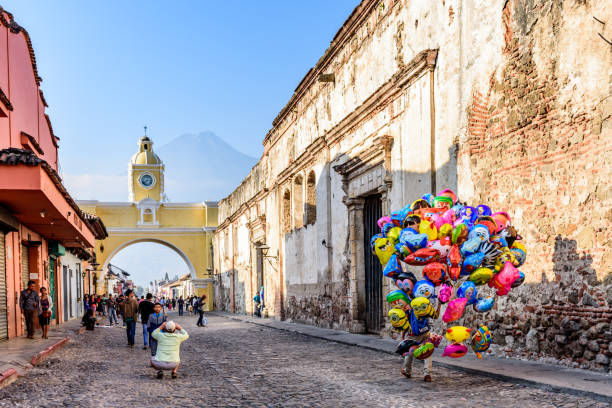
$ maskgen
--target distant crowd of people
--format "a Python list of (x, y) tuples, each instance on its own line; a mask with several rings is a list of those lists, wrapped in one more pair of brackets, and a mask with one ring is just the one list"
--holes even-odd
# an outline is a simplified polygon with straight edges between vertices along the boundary
[[(198, 315), (197, 327), (206, 327), (208, 322), (204, 314), (206, 303), (206, 295), (174, 298), (156, 298), (150, 293), (138, 299), (132, 290), (128, 289), (125, 293), (117, 296), (110, 295), (84, 295), (83, 301), (84, 313), (81, 324), (88, 330), (92, 331), (108, 317), (108, 326), (119, 325), (119, 316), (126, 330), (128, 347), (133, 348), (135, 344), (136, 328), (138, 321), (142, 325), (143, 349), (151, 352), (151, 364), (157, 371), (157, 378), (163, 378), (163, 370), (172, 371), (172, 378), (176, 378), (180, 360), (180, 344), (190, 336), (177, 322), (167, 321), (166, 310), (170, 311), (178, 309), (178, 315), (183, 316), (186, 309), (192, 315)], [(42, 331), (42, 338), (46, 340), (53, 309), (53, 300), (44, 287), (36, 291), (34, 281), (29, 281), (26, 289), (20, 293), (19, 304), (25, 319), (27, 334), (27, 338), (34, 339), (36, 318)]]
[(170, 299), (163, 297), (157, 299), (150, 293), (138, 299), (132, 290), (128, 289), (125, 294), (114, 297), (110, 295), (85, 295), (84, 300), (85, 315), (83, 316), (82, 323), (88, 330), (94, 330), (95, 326), (108, 315), (109, 325), (118, 324), (118, 315), (122, 319), (122, 324), (126, 329), (128, 347), (134, 348), (135, 343), (136, 327), (139, 320), (142, 327), (143, 341), (143, 350), (149, 349), (151, 354), (151, 365), (158, 370), (157, 377), (162, 379), (164, 370), (172, 370), (172, 378), (176, 378), (178, 367), (180, 363), (179, 353), (180, 343), (188, 338), (188, 334), (177, 322), (167, 321), (166, 310), (170, 311), (177, 308), (179, 316), (183, 316), (186, 307), (191, 314), (198, 314), (197, 326), (204, 327), (208, 324), (204, 314), (206, 303), (206, 294), (199, 297), (193, 295), (187, 298)]

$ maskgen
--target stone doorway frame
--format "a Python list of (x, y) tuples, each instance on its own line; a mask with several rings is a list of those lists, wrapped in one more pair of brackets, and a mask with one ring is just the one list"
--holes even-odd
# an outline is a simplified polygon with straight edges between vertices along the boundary
[[(389, 194), (392, 187), (391, 169), (391, 150), (393, 143), (393, 136), (385, 135), (374, 139), (372, 145), (356, 154), (344, 163), (332, 167), (342, 176), (343, 184), (342, 188), (345, 194), (343, 201), (348, 210), (349, 240), (350, 281), (349, 290), (351, 323), (348, 331), (355, 333), (366, 333), (365, 316), (365, 268), (364, 259), (365, 251), (369, 249), (364, 246), (364, 205), (366, 196), (377, 193), (381, 195), (383, 214), (389, 214)], [(388, 282), (383, 279), (383, 294), (388, 290)], [(383, 301), (382, 311), (386, 312), (387, 308)]]

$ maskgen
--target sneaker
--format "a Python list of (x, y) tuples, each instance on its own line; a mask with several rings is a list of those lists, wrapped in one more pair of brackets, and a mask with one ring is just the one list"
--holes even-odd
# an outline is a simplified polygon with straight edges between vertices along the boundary
[(404, 368), (401, 369), (401, 374), (407, 378), (411, 378), (411, 373), (409, 372)]
[(432, 379), (430, 375), (425, 375), (424, 380), (424, 382), (432, 382)]
[(143, 348), (143, 350), (147, 350), (149, 348), (145, 345)]
[(160, 369), (157, 373), (157, 379), (162, 379), (163, 377), (163, 371), (161, 370)]
[(172, 372), (171, 378), (175, 379), (177, 378), (177, 374), (176, 372)]

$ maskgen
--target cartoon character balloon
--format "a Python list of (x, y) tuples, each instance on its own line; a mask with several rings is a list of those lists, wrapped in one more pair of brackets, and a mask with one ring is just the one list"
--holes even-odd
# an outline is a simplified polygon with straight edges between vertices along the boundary
[(457, 290), (457, 298), (463, 298), (467, 299), (467, 305), (473, 304), (476, 300), (477, 295), (477, 291), (476, 287), (474, 283), (470, 281), (464, 281)]
[(414, 298), (422, 297), (427, 298), (433, 297), (431, 296), (435, 294), (435, 289), (433, 283), (427, 280), (420, 280), (414, 285), (413, 294)]
[(430, 342), (427, 342), (423, 343), (415, 349), (413, 353), (414, 357), (420, 360), (424, 360), (431, 356), (433, 354), (435, 347), (433, 346), (435, 345)]
[(470, 338), (471, 329), (463, 326), (454, 326), (447, 329), (445, 336), (449, 342), (454, 343), (461, 343)]
[(484, 297), (479, 297), (473, 305), (473, 309), (478, 312), (484, 313), (492, 309), (494, 305), (495, 301), (495, 297), (490, 295), (483, 298)]
[(428, 264), (423, 268), (423, 276), (437, 286), (447, 280), (447, 269), (448, 269), (447, 265), (439, 262), (432, 262)]
[(481, 353), (482, 353), (489, 349), (490, 345), (492, 341), (492, 337), (490, 332), (487, 326), (480, 326), (472, 338), (471, 342), (471, 346), (476, 355), (479, 359), (483, 359)]
[(495, 274), (488, 284), (491, 287), (497, 289), (497, 295), (501, 296), (507, 294), (510, 290), (512, 285), (520, 276), (519, 272), (514, 265), (510, 262), (505, 262), (503, 269), (499, 273)]
[(446, 284), (442, 284), (439, 288), (438, 299), (441, 303), (447, 303), (450, 299), (452, 295), (452, 288), (450, 285)]
[(465, 356), (468, 350), (466, 346), (463, 344), (452, 343), (445, 347), (445, 348), (442, 355), (443, 356), (454, 358), (459, 358)]
[(431, 317), (436, 318), (437, 316), (435, 311), (429, 299), (425, 297), (416, 297), (412, 300), (410, 305), (416, 317), (422, 319), (422, 318)]
[(443, 315), (442, 320), (447, 323), (457, 320), (462, 317), (467, 303), (467, 298), (456, 298), (449, 302)]

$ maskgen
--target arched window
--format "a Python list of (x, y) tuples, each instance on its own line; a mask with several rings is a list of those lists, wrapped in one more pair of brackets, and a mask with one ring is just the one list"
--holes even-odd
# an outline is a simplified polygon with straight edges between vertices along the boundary
[(154, 222), (153, 217), (153, 213), (152, 209), (148, 208), (147, 208), (143, 210), (143, 223), (152, 223)]
[(282, 204), (282, 220), (283, 224), (282, 229), (285, 234), (291, 231), (291, 194), (288, 189), (283, 193)]
[(316, 221), (316, 182), (315, 175), (314, 171), (311, 171), (308, 176), (306, 184), (306, 193), (305, 216), (305, 224), (308, 225), (314, 224)]
[(294, 228), (297, 229), (303, 227), (304, 223), (304, 218), (303, 181), (303, 177), (299, 174), (294, 180), (293, 187), (293, 191), (294, 209), (293, 213), (294, 217)]

